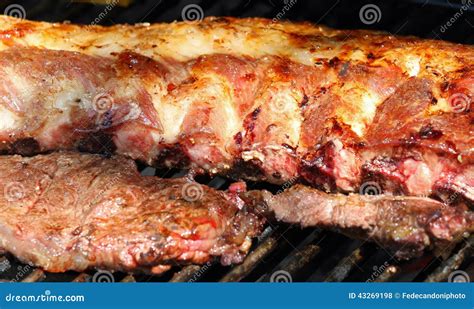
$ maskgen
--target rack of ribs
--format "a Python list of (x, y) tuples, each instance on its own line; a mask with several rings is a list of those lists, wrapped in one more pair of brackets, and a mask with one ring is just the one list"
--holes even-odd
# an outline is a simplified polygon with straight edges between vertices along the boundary
[(1, 16), (0, 24), (0, 152), (30, 154), (54, 150), (112, 151), (156, 166), (186, 167), (202, 172), (278, 184), (296, 180), (329, 192), (360, 192), (366, 182), (376, 183), (380, 192), (398, 195), (427, 196), (473, 205), (474, 197), (474, 118), (472, 103), (474, 92), (474, 47), (439, 41), (395, 36), (377, 32), (335, 30), (307, 23), (275, 22), (265, 19), (207, 18), (203, 21), (155, 24), (119, 25), (108, 27), (36, 22)]

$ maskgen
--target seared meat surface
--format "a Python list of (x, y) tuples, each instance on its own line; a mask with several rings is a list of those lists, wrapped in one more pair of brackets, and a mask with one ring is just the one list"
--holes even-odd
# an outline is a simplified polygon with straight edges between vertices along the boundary
[(177, 264), (204, 263), (218, 256), (223, 264), (240, 262), (251, 245), (251, 237), (259, 233), (262, 222), (257, 216), (247, 212), (242, 201), (235, 193), (218, 191), (184, 179), (164, 179), (140, 176), (133, 161), (122, 157), (104, 158), (98, 155), (71, 153), (56, 153), (48, 155), (40, 155), (30, 158), (18, 156), (0, 156), (0, 245), (25, 262), (30, 262), (51, 272), (61, 272), (69, 270), (81, 271), (91, 267), (128, 271), (138, 271), (159, 273)]
[(457, 240), (466, 232), (474, 232), (474, 214), (466, 208), (450, 206), (428, 198), (381, 195), (373, 196), (330, 194), (302, 185), (296, 185), (281, 193), (274, 195), (267, 191), (246, 191), (243, 184), (231, 185), (227, 192), (218, 191), (185, 179), (163, 179), (138, 175), (134, 161), (119, 156), (108, 158), (96, 155), (65, 152), (32, 157), (0, 156), (0, 216), (0, 245), (23, 261), (32, 263), (52, 272), (71, 270), (81, 271), (91, 267), (126, 271), (159, 273), (175, 265), (193, 263), (204, 263), (217, 256), (224, 265), (241, 262), (251, 245), (251, 237), (258, 235), (266, 217), (273, 215), (280, 221), (337, 230), (354, 237), (367, 238), (395, 251), (398, 257), (407, 258), (419, 255), (425, 249), (431, 249)]
[(55, 149), (81, 149), (91, 151), (112, 151), (156, 165), (192, 167), (203, 171), (280, 184), (297, 179), (328, 191), (357, 192), (366, 181), (376, 181), (384, 193), (424, 196), (433, 195), (451, 200), (474, 201), (474, 123), (472, 101), (474, 94), (474, 48), (445, 42), (393, 36), (377, 32), (334, 30), (305, 23), (275, 22), (262, 19), (208, 18), (201, 22), (188, 23), (124, 25), (109, 27), (40, 23), (0, 16), (0, 152), (28, 154)]
[(280, 194), (274, 195), (265, 191), (250, 191), (243, 194), (243, 198), (247, 200), (262, 212), (275, 214), (276, 219), (289, 223), (295, 223), (305, 227), (317, 227), (335, 230), (346, 234), (351, 237), (357, 237), (374, 241), (393, 251), (398, 258), (408, 258), (419, 256), (426, 249), (444, 248), (452, 242), (460, 239), (464, 233), (474, 232), (474, 212), (460, 208), (453, 208), (432, 199), (420, 197), (407, 197), (384, 195), (373, 196), (353, 194), (349, 195), (335, 194), (329, 194), (301, 185), (296, 185)]

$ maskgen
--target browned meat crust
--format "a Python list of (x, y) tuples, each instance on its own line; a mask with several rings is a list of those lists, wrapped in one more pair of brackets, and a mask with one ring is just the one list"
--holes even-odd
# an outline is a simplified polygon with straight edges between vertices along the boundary
[(273, 212), (277, 219), (285, 222), (299, 224), (304, 227), (312, 226), (330, 229), (342, 232), (352, 237), (357, 237), (374, 241), (394, 251), (398, 258), (409, 258), (420, 255), (424, 250), (444, 246), (462, 237), (463, 233), (468, 233), (474, 231), (474, 212), (452, 208), (435, 200), (419, 197), (381, 196), (329, 194), (301, 185), (296, 185), (280, 194), (274, 195), (267, 192), (250, 191), (245, 193), (244, 198), (264, 212)]
[(113, 151), (157, 165), (186, 166), (247, 179), (264, 180), (280, 184), (295, 178), (329, 191), (357, 192), (365, 181), (377, 181), (383, 192), (422, 196), (435, 195), (442, 197), (452, 195), (472, 202), (474, 194), (474, 123), (472, 101), (474, 94), (474, 48), (446, 42), (394, 36), (376, 32), (335, 30), (306, 23), (274, 22), (262, 19), (208, 18), (201, 22), (106, 27), (42, 23), (0, 16), (0, 151), (29, 154), (47, 150), (80, 148), (91, 151)]
[(164, 179), (140, 176), (133, 161), (122, 157), (106, 158), (96, 155), (69, 153), (57, 153), (29, 158), (18, 156), (0, 156), (0, 209), (0, 245), (25, 262), (30, 262), (52, 272), (61, 272), (69, 270), (81, 271), (91, 267), (96, 267), (133, 272), (138, 271), (159, 273), (176, 264), (203, 263), (214, 257), (220, 257), (222, 264), (239, 263), (251, 246), (251, 237), (259, 233), (262, 221), (242, 208), (244, 204), (235, 194), (220, 192), (184, 179)]

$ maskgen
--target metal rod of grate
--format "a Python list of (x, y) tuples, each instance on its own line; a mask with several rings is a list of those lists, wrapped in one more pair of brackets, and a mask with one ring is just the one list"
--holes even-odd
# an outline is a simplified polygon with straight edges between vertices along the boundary
[(361, 252), (361, 248), (357, 248), (348, 256), (343, 258), (331, 272), (330, 272), (325, 281), (328, 282), (340, 282), (344, 280), (354, 268), (356, 264), (361, 262), (364, 258)]
[(474, 235), (468, 238), (467, 240), (463, 240), (464, 243), (461, 249), (443, 262), (426, 278), (425, 282), (435, 282), (446, 281), (452, 272), (459, 269), (464, 262), (468, 259), (472, 259), (474, 251)]
[[(219, 270), (220, 282), (229, 282), (242, 281), (251, 275), (259, 267), (266, 264), (272, 265), (260, 275), (253, 281), (291, 281), (300, 277), (301, 273), (309, 274), (320, 266), (317, 259), (321, 251), (329, 249), (320, 245), (319, 241), (324, 237), (324, 232), (317, 230), (304, 238), (297, 247), (293, 248), (290, 253), (276, 263), (272, 263), (271, 254), (277, 251), (282, 242), (281, 226), (271, 231), (267, 237), (259, 243), (246, 258), (243, 263), (224, 271), (207, 266), (189, 265), (177, 270), (170, 278), (168, 282), (189, 282), (201, 280), (208, 273)], [(455, 252), (448, 258), (439, 262), (437, 266), (428, 271), (424, 278), (425, 282), (435, 282), (446, 281), (453, 271), (474, 268), (474, 263), (472, 259), (474, 248), (474, 235), (463, 240), (459, 250)], [(335, 267), (327, 271), (327, 278), (323, 281), (332, 282), (338, 282), (346, 280), (351, 272), (369, 258), (363, 254), (363, 248), (357, 248), (338, 262)], [(23, 278), (22, 282), (55, 281), (88, 282), (92, 280), (92, 274), (86, 273), (75, 274), (70, 280), (71, 274), (49, 274), (38, 268), (33, 270)], [(395, 279), (404, 271), (404, 265), (388, 265), (372, 282), (399, 281)], [(133, 282), (144, 281), (132, 274), (118, 274), (122, 277), (120, 282)], [(274, 274), (285, 273), (286, 277), (275, 277)], [(0, 280), (4, 282), (12, 281), (0, 276)], [(437, 261), (434, 257), (431, 261)], [(411, 265), (417, 264), (411, 261)]]

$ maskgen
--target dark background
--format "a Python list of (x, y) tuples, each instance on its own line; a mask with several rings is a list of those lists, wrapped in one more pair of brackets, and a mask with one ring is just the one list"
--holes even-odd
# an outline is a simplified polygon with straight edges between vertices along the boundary
[[(393, 34), (406, 35), (414, 35), (422, 37), (441, 39), (464, 43), (474, 43), (474, 0), (470, 6), (468, 0), (409, 0), (369, 1), (347, 0), (311, 1), (298, 0), (284, 15), (284, 19), (299, 21), (303, 20), (327, 25), (335, 28), (346, 29), (362, 28), (384, 30)], [(106, 25), (124, 23), (151, 22), (169, 22), (175, 20), (181, 20), (181, 12), (186, 5), (193, 3), (200, 6), (205, 16), (229, 16), (246, 17), (253, 16), (273, 18), (292, 0), (254, 0), (232, 1), (209, 1), (127, 0), (132, 2), (126, 7), (116, 5), (99, 23)], [(98, 0), (93, 3), (80, 3), (69, 0), (32, 0), (30, 1), (1, 1), (0, 8), (2, 13), (9, 4), (20, 4), (25, 10), (27, 19), (50, 21), (58, 22), (68, 20), (74, 23), (90, 24), (106, 7), (98, 4)], [(376, 4), (380, 9), (381, 17), (378, 22), (371, 24), (364, 24), (359, 17), (359, 11), (365, 4)], [(445, 32), (441, 31), (441, 27), (451, 18), (461, 10), (462, 4), (469, 8)]]

